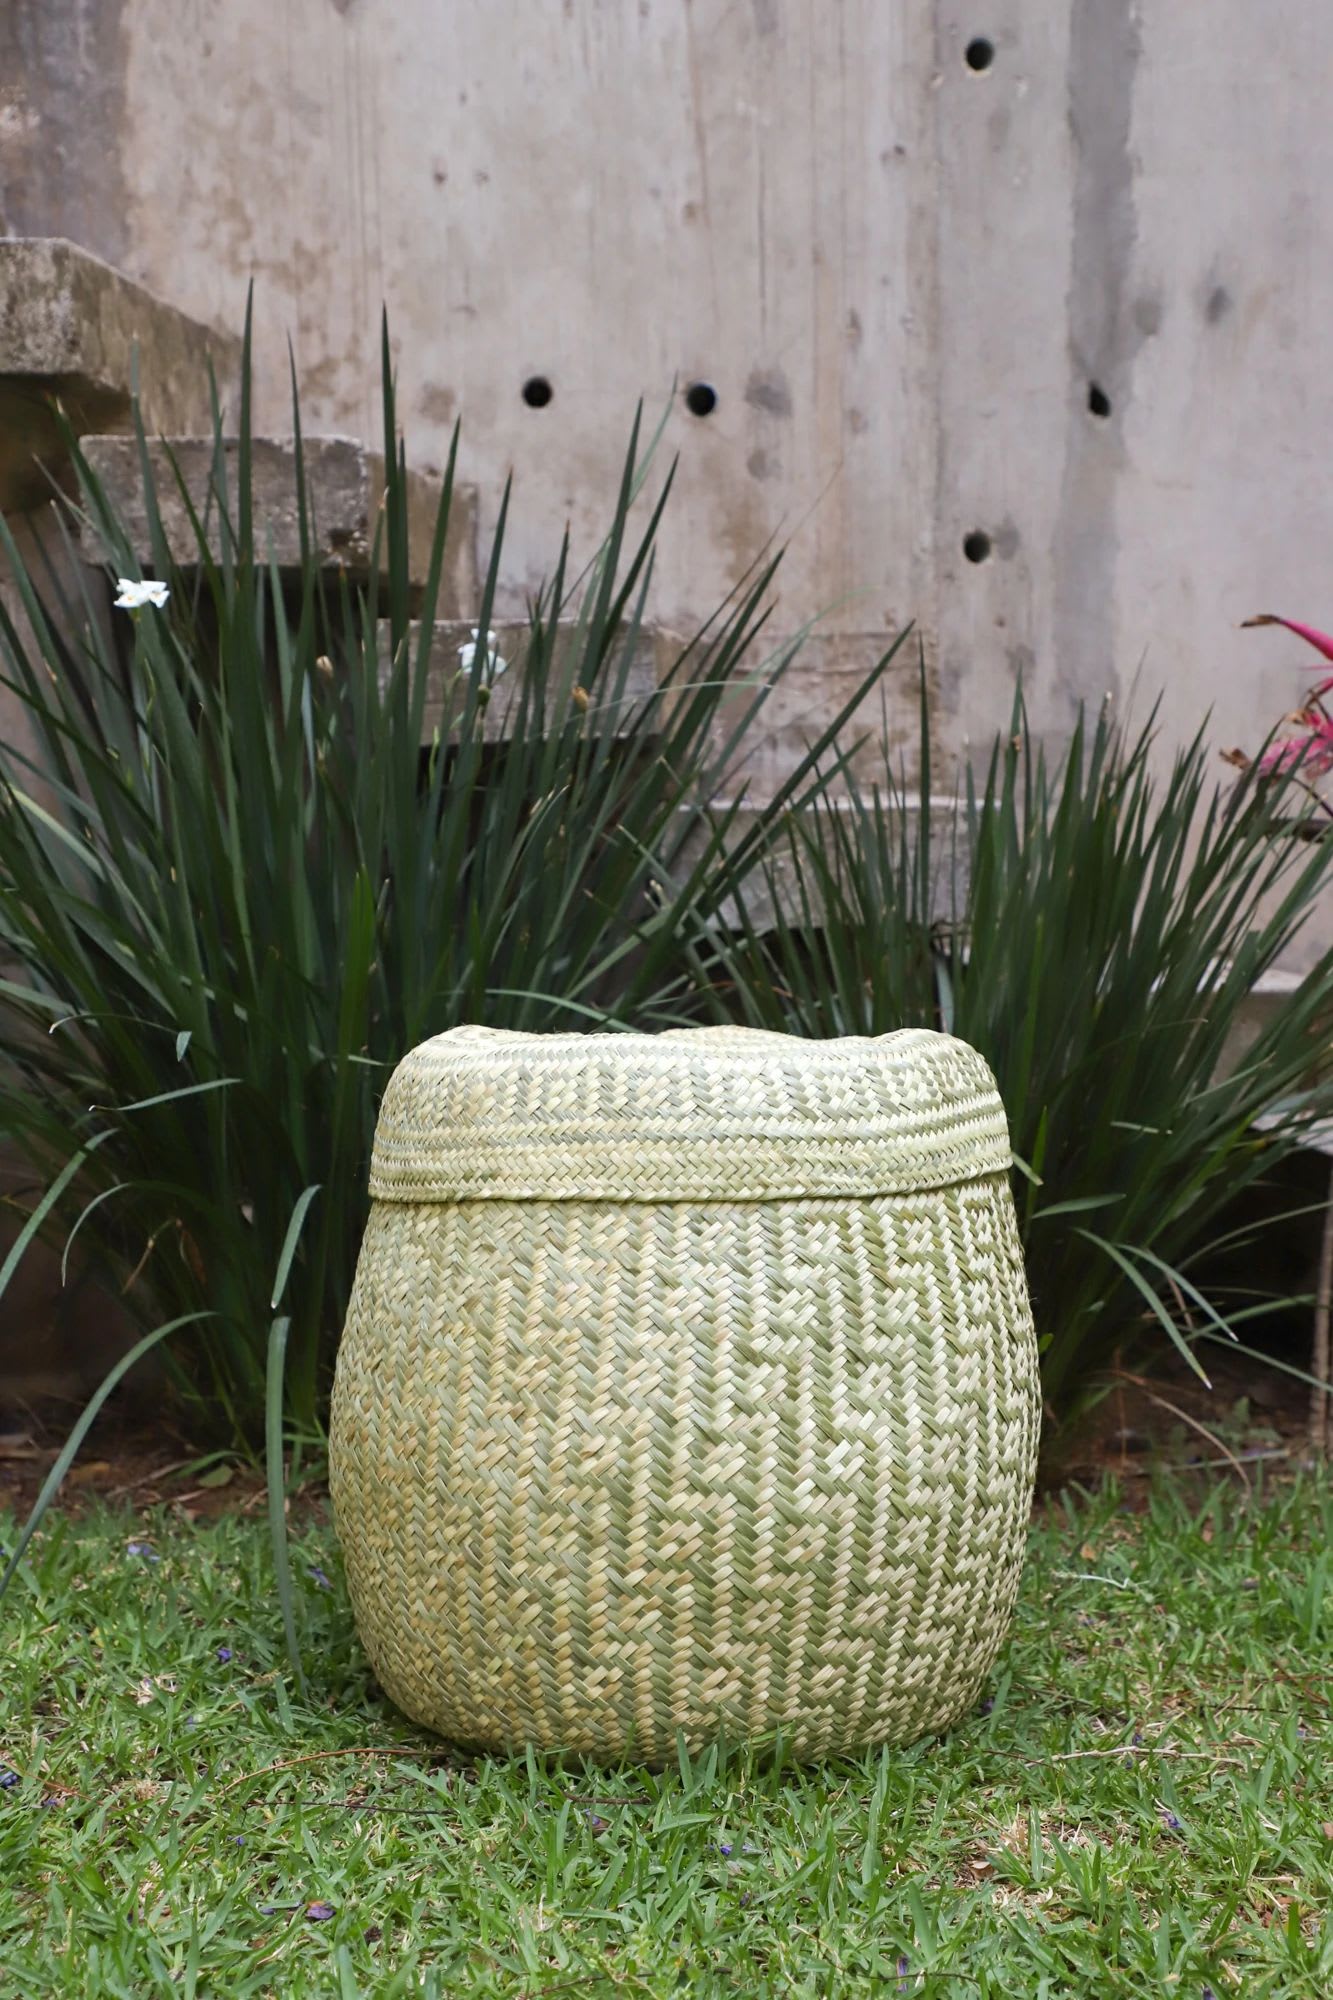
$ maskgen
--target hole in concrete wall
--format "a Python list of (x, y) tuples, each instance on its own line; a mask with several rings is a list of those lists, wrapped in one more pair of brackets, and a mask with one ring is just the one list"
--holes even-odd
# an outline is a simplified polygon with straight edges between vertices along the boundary
[(710, 384), (703, 381), (696, 381), (687, 387), (684, 398), (687, 407), (691, 414), (701, 418), (711, 415), (716, 408), (718, 400), (717, 390)]
[(976, 73), (982, 73), (990, 68), (994, 60), (996, 51), (992, 41), (984, 37), (977, 37), (968, 42), (964, 53), (967, 66)]
[(534, 409), (541, 409), (549, 405), (553, 398), (553, 388), (549, 379), (541, 375), (534, 375), (526, 380), (522, 389), (522, 397), (527, 406)]
[(969, 562), (979, 564), (985, 562), (992, 553), (992, 538), (983, 530), (973, 530), (966, 535), (963, 542), (963, 553)]
[(1089, 412), (1096, 418), (1105, 419), (1110, 417), (1112, 410), (1110, 398), (1099, 384), (1093, 382), (1088, 387), (1087, 405)]

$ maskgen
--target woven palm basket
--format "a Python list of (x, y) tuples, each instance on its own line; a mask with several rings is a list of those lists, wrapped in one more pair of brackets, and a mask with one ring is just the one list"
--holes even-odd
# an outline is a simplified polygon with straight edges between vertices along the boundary
[(471, 1027), (425, 1042), (393, 1074), (380, 1114), (370, 1179), (373, 1202), (337, 1366), (329, 1457), (332, 1495), (358, 1627), (378, 1680), (408, 1715), (462, 1744), (669, 1758), (678, 1742), (775, 1736), (802, 1757), (942, 1730), (969, 1707), (1002, 1642), (1018, 1585), (1035, 1467), (1039, 1411), (1036, 1349), (1009, 1186), (1007, 1122), (988, 1068), (970, 1047), (929, 1031), (819, 1042), (734, 1028), (639, 1035), (520, 1035)]

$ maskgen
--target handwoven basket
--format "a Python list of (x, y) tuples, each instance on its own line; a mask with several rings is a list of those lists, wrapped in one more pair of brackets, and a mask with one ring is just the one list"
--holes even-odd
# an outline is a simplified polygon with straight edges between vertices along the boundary
[(424, 1043), (394, 1072), (380, 1114), (371, 1173), (373, 1203), (338, 1361), (331, 1426), (331, 1491), (359, 1630), (379, 1681), (408, 1715), (462, 1744), (671, 1757), (678, 1739), (772, 1737), (810, 1756), (940, 1731), (969, 1707), (1003, 1640), (1018, 1584), (1035, 1467), (1039, 1412), (1036, 1350), (1009, 1187), (1007, 1121), (985, 1062), (963, 1043), (924, 1031), (820, 1042), (733, 1028), (641, 1035), (520, 1035), (468, 1027)]

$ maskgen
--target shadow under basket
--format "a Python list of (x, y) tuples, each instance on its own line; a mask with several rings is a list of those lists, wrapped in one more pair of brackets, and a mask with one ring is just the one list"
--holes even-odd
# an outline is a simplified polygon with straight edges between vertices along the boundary
[(642, 1035), (526, 1035), (466, 1027), (410, 1053), (389, 1082), (375, 1139), (370, 1216), (337, 1365), (330, 1438), (331, 1494), (359, 1631), (378, 1679), (408, 1716), (462, 1745), (661, 1760), (713, 1738), (782, 1741), (798, 1758), (904, 1741), (946, 1728), (971, 1706), (1006, 1634), (1021, 1570), (1040, 1428), (1037, 1354), (1009, 1182), (1007, 1122), (989, 1069), (969, 1046), (927, 1031), (818, 1042), (732, 1027)]

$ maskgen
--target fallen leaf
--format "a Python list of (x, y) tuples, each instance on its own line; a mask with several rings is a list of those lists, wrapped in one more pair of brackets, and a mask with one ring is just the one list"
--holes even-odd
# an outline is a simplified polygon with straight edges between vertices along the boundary
[(146, 1706), (150, 1704), (159, 1690), (170, 1694), (177, 1692), (177, 1681), (174, 1674), (166, 1673), (151, 1677), (144, 1677), (137, 1683), (134, 1698), (137, 1705)]
[(235, 1478), (236, 1468), (233, 1464), (225, 1463), (216, 1466), (199, 1477), (198, 1486), (205, 1489), (217, 1489), (227, 1486)]
[(1097, 1551), (1095, 1547), (1090, 1543), (1085, 1542), (1080, 1549), (1080, 1558), (1086, 1561), (1092, 1561), (1096, 1559)]
[(75, 1467), (69, 1474), (70, 1485), (84, 1485), (106, 1474), (111, 1469), (109, 1460), (97, 1460)]

